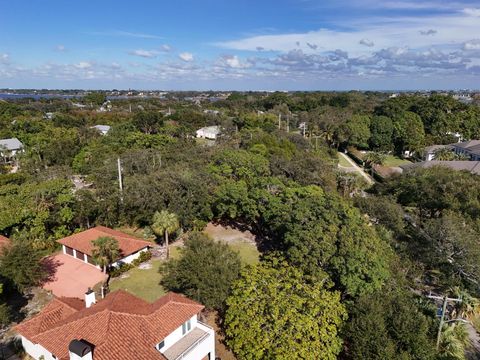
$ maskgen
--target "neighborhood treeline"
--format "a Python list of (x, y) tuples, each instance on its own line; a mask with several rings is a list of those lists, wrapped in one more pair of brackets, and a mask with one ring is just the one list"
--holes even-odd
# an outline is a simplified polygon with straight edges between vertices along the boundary
[[(338, 171), (337, 150), (358, 149), (412, 157), (427, 145), (455, 143), (457, 133), (468, 139), (480, 138), (480, 106), (464, 103), (444, 94), (388, 96), (384, 93), (232, 93), (228, 98), (214, 102), (204, 101), (197, 104), (175, 93), (163, 99), (111, 99), (111, 111), (96, 111), (107, 100), (100, 92), (78, 100), (84, 107), (74, 106), (73, 100), (55, 99), (0, 101), (0, 138), (19, 138), (25, 150), (17, 155), (16, 164), (0, 164), (0, 233), (13, 242), (0, 256), (0, 271), (3, 287), (0, 321), (6, 326), (16, 310), (5, 305), (8, 295), (42, 283), (41, 258), (59, 249), (56, 240), (97, 224), (111, 227), (132, 226), (166, 241), (181, 237), (185, 243), (179, 256), (166, 261), (160, 268), (163, 287), (192, 297), (218, 313), (218, 322), (227, 345), (239, 359), (285, 359), (295, 357), (307, 359), (465, 359), (465, 329), (457, 323), (446, 324), (440, 343), (436, 346), (438, 322), (435, 305), (424, 295), (431, 291), (464, 298), (455, 311), (466, 316), (476, 313), (480, 291), (480, 183), (474, 174), (435, 167), (406, 172), (367, 189), (361, 178)], [(201, 233), (209, 222), (225, 223), (254, 233), (261, 256), (259, 264), (243, 265), (235, 251)], [(204, 126), (220, 126), (222, 133), (214, 142), (195, 138), (195, 131)], [(111, 126), (106, 136), (93, 127), (99, 124)]]

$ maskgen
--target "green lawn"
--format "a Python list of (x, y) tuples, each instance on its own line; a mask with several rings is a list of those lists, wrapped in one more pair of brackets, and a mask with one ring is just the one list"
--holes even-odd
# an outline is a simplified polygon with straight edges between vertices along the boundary
[[(165, 289), (160, 285), (161, 275), (158, 271), (162, 260), (151, 260), (152, 267), (148, 269), (135, 268), (125, 273), (129, 277), (123, 278), (115, 278), (110, 281), (110, 291), (121, 289), (125, 290), (149, 302), (153, 302), (166, 293)], [(259, 263), (259, 253), (257, 249), (253, 244), (243, 241), (229, 243), (232, 248), (239, 253), (242, 263), (246, 265)], [(179, 246), (173, 246), (169, 248), (171, 258), (178, 258), (180, 255)]]
[(125, 290), (149, 302), (153, 302), (166, 293), (165, 289), (159, 284), (161, 277), (158, 271), (161, 261), (162, 260), (151, 260), (152, 268), (143, 270), (138, 268), (133, 269), (127, 272), (128, 277), (123, 279), (119, 277), (114, 279), (110, 282), (110, 290), (113, 291), (120, 289)]
[(345, 167), (352, 167), (352, 166), (342, 155), (338, 154), (339, 165)]
[(385, 163), (384, 161), (383, 166), (390, 167), (398, 167), (398, 166), (406, 164), (411, 163), (410, 161), (403, 159), (397, 157), (392, 155), (387, 155), (386, 158)]
[(238, 252), (243, 265), (254, 265), (258, 263), (260, 254), (255, 245), (251, 243), (244, 241), (235, 242), (228, 244), (232, 249)]

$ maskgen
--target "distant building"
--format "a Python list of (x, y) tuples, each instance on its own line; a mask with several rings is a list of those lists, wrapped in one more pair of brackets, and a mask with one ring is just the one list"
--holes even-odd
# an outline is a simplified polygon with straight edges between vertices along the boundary
[(196, 131), (196, 137), (199, 138), (203, 138), (207, 139), (216, 140), (219, 135), (220, 135), (221, 131), (221, 130), (220, 126), (209, 126), (200, 129)]
[(217, 110), (205, 109), (203, 112), (203, 113), (208, 114), (215, 115), (219, 115), (220, 113), (221, 112)]
[(199, 315), (204, 306), (181, 295), (173, 293), (168, 293), (153, 303), (149, 303), (123, 290), (118, 290), (107, 295), (104, 299), (96, 300), (95, 292), (89, 290), (85, 295), (85, 301), (77, 298), (65, 297), (56, 297), (36, 315), (24, 321), (15, 327), (25, 352), (36, 360), (103, 360), (108, 359), (117, 360), (194, 360), (215, 359), (215, 333), (213, 329), (199, 320)]
[(452, 149), (451, 146), (447, 145), (431, 145), (433, 146), (426, 147), (424, 150), (423, 155), (423, 159), (426, 161), (431, 161), (435, 159), (435, 155), (438, 150), (447, 148), (451, 150)]
[(13, 160), (17, 154), (18, 153), (23, 151), (23, 144), (16, 138), (10, 138), (6, 139), (0, 139), (0, 156), (5, 160), (3, 161), (9, 162)]
[(468, 171), (476, 175), (480, 175), (480, 161), (439, 161), (434, 160), (430, 161), (426, 161), (415, 163), (403, 165), (399, 167), (404, 171), (402, 172), (407, 172), (417, 168), (430, 168), (436, 166), (441, 166), (446, 167), (453, 170), (462, 171)]
[(97, 125), (90, 127), (93, 128), (97, 130), (103, 135), (105, 135), (110, 131), (111, 127), (107, 125)]
[(468, 141), (462, 142), (452, 144), (450, 145), (455, 153), (458, 154), (469, 156), (471, 161), (480, 161), (480, 140), (472, 140)]

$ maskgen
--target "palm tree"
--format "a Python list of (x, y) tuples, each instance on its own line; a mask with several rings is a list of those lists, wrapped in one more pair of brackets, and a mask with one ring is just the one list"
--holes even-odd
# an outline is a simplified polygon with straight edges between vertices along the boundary
[(107, 272), (107, 268), (114, 260), (118, 259), (120, 253), (118, 241), (111, 237), (99, 237), (98, 239), (91, 241), (94, 247), (92, 251), (93, 257), (97, 264), (103, 268), (103, 272), (105, 273)]
[(366, 164), (370, 167), (371, 171), (371, 175), (373, 176), (374, 167), (377, 165), (381, 165), (385, 162), (386, 158), (386, 155), (378, 152), (368, 152), (364, 159)]
[(165, 240), (167, 260), (169, 257), (169, 237), (168, 239), (169, 234), (177, 230), (180, 226), (179, 221), (177, 217), (174, 213), (171, 213), (166, 210), (162, 210), (161, 212), (156, 211), (153, 217), (153, 222), (151, 226), (152, 229), (157, 236), (162, 236), (163, 234)]
[(455, 153), (450, 150), (449, 148), (441, 148), (434, 151), (434, 160), (445, 161), (450, 161), (455, 160)]

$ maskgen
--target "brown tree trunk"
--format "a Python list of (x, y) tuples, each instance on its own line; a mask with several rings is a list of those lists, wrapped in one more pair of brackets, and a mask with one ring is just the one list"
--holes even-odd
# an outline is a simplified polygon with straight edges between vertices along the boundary
[(166, 258), (169, 259), (169, 245), (168, 232), (169, 231), (165, 230), (165, 237), (166, 253)]

